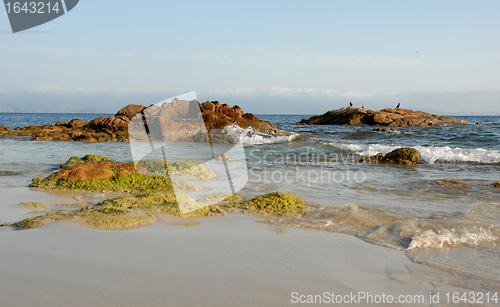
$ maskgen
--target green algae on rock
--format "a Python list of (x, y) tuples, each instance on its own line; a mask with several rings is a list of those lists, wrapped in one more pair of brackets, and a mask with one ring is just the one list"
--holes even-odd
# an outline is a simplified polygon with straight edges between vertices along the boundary
[(293, 216), (306, 214), (305, 203), (303, 199), (295, 195), (277, 191), (271, 193), (265, 194), (244, 202), (233, 204), (233, 208), (241, 209), (245, 212), (252, 212), (261, 214), (283, 216)]
[(116, 161), (114, 159), (106, 157), (99, 156), (97, 155), (88, 154), (80, 158), (76, 156), (72, 156), (66, 163), (61, 165), (60, 167), (63, 168), (76, 164), (92, 162), (112, 161)]
[[(248, 201), (236, 202), (230, 202), (245, 197), (240, 194), (231, 195), (218, 205), (213, 204), (201, 207), (188, 195), (170, 192), (161, 193), (144, 193), (132, 196), (123, 196), (105, 200), (93, 206), (74, 204), (68, 206), (76, 207), (73, 211), (67, 210), (60, 210), (33, 217), (28, 218), (16, 223), (1, 224), (0, 226), (11, 226), (17, 230), (34, 228), (43, 226), (52, 221), (66, 221), (73, 222), (90, 227), (105, 229), (126, 229), (135, 228), (152, 224), (156, 222), (156, 214), (160, 213), (182, 217), (195, 217), (225, 215), (230, 212), (254, 213), (279, 216), (294, 216), (307, 213), (302, 199), (292, 194), (277, 192), (269, 193), (252, 199)], [(193, 200), (193, 210), (182, 214), (177, 202), (188, 203)]]
[(47, 207), (43, 204), (39, 202), (22, 202), (18, 204), (23, 207), (36, 209), (41, 210), (47, 209), (45, 208)]
[[(100, 192), (108, 191), (128, 193), (167, 191), (173, 191), (173, 187), (171, 181), (165, 175), (165, 161), (161, 160), (146, 160), (138, 162), (136, 166), (132, 163), (111, 163), (110, 158), (90, 154), (80, 158), (75, 156), (70, 158), (66, 163), (67, 167), (45, 178), (39, 177), (32, 180), (30, 187), (49, 189), (88, 190), (89, 191)], [(209, 180), (215, 178), (215, 174), (211, 170), (200, 163), (189, 161), (181, 162), (166, 162), (168, 170), (167, 174), (180, 176), (193, 177), (203, 180)], [(179, 182), (176, 186), (182, 190), (202, 190), (206, 188), (191, 183)]]
[(149, 176), (137, 174), (121, 176), (121, 177), (114, 175), (109, 179), (93, 180), (88, 181), (84, 180), (77, 180), (73, 181), (63, 178), (57, 179), (56, 174), (52, 174), (45, 178), (40, 177), (33, 180), (29, 187), (48, 189), (86, 190), (96, 192), (102, 192), (109, 191), (127, 193), (162, 191), (173, 191), (172, 184), (168, 178), (161, 176)]
[(421, 154), (419, 151), (413, 148), (399, 148), (394, 150), (387, 154), (383, 153), (379, 153), (373, 156), (365, 157), (357, 162), (374, 163), (384, 163), (398, 165), (403, 165), (416, 166), (420, 160)]
[(211, 169), (207, 168), (203, 164), (191, 161), (178, 162), (176, 161), (166, 161), (158, 159), (148, 159), (146, 160), (142, 160), (136, 163), (136, 165), (143, 167), (147, 170), (148, 174), (155, 175), (170, 175), (177, 176), (194, 177), (203, 180), (207, 180), (214, 179), (216, 176)]

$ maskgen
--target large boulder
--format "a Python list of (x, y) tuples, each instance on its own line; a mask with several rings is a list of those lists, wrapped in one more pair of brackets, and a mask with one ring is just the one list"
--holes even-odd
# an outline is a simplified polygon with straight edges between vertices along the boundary
[(435, 115), (420, 111), (414, 111), (406, 109), (398, 109), (388, 108), (377, 111), (359, 108), (347, 107), (336, 110), (331, 110), (323, 114), (304, 119), (296, 124), (301, 125), (370, 125), (381, 126), (404, 127), (418, 127), (439, 126), (445, 123), (454, 123), (467, 124), (468, 122), (462, 119), (461, 120), (447, 116), (443, 116)]
[(133, 117), (147, 107), (140, 105), (131, 104), (121, 109), (116, 113), (115, 117), (118, 117), (123, 116), (129, 119), (129, 120), (133, 118)]

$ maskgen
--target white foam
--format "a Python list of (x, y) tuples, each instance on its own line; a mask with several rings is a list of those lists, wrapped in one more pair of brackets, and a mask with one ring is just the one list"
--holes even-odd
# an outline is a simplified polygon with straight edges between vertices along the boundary
[(248, 127), (244, 129), (235, 124), (227, 126), (223, 129), (223, 132), (234, 137), (238, 138), (242, 141), (244, 145), (250, 145), (271, 144), (282, 143), (293, 140), (297, 135), (297, 134), (274, 136), (256, 131), (253, 127)]
[[(500, 163), (500, 150), (486, 149), (478, 148), (474, 149), (462, 148), (454, 148), (447, 146), (409, 146), (416, 149), (421, 152), (421, 160), (430, 164), (434, 164), (436, 162), (447, 162), (454, 163), (465, 162), (488, 163)], [(356, 152), (363, 156), (371, 156), (381, 152), (384, 153), (388, 153), (398, 148), (405, 147), (405, 146), (393, 144), (355, 144), (336, 142), (323, 142), (324, 145), (330, 145), (342, 150)]]
[(447, 229), (445, 228), (434, 231), (435, 230), (428, 230), (413, 236), (408, 249), (421, 248), (441, 248), (446, 244), (453, 246), (468, 244), (466, 245), (477, 245), (482, 242), (492, 242), (497, 240), (498, 238), (493, 235), (490, 231), (481, 227), (473, 227), (469, 229), (465, 227), (460, 227), (453, 229)]

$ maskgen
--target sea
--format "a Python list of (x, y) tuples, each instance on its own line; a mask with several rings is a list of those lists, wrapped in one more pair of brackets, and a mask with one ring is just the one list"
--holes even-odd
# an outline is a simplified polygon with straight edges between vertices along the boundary
[[(370, 126), (341, 126), (333, 125), (311, 126), (293, 125), (303, 119), (313, 115), (262, 115), (257, 116), (287, 131), (289, 135), (273, 136), (234, 126), (227, 127), (225, 133), (239, 136), (243, 142), (248, 173), (248, 181), (240, 193), (251, 196), (279, 190), (301, 196), (306, 202), (308, 214), (291, 218), (268, 218), (269, 222), (281, 227), (299, 227), (323, 232), (342, 233), (355, 236), (369, 243), (404, 252), (415, 263), (426, 265), (427, 270), (409, 268), (413, 276), (425, 281), (484, 292), (500, 291), (500, 188), (491, 185), (500, 181), (500, 116), (454, 116), (468, 120), (469, 124), (448, 124), (438, 127), (413, 127), (395, 128), (399, 131), (376, 131)], [(83, 156), (90, 153), (110, 157), (123, 162), (132, 161), (130, 145), (124, 142), (104, 143), (33, 141), (28, 137), (0, 138), (0, 188), (27, 187), (33, 178), (50, 175), (72, 156)], [(21, 127), (33, 124), (42, 125), (79, 118), (86, 121), (111, 114), (13, 113), (0, 113), (0, 126)], [(402, 166), (357, 162), (363, 157), (389, 152), (402, 147), (413, 147), (422, 154), (418, 166)], [(185, 153), (195, 161), (199, 158), (192, 152)]]

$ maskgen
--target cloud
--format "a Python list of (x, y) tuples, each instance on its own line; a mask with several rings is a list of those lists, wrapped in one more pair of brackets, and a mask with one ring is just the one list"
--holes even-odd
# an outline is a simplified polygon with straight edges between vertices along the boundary
[(378, 94), (372, 93), (362, 93), (346, 92), (344, 93), (329, 89), (320, 90), (312, 88), (303, 88), (301, 87), (293, 88), (275, 85), (275, 86), (260, 88), (240, 88), (217, 90), (211, 90), (206, 91), (211, 94), (226, 96), (262, 96), (285, 97), (302, 97), (304, 96), (329, 98), (336, 97), (370, 97)]

